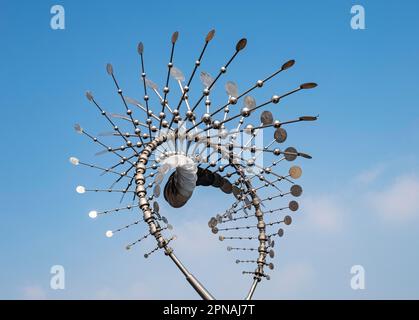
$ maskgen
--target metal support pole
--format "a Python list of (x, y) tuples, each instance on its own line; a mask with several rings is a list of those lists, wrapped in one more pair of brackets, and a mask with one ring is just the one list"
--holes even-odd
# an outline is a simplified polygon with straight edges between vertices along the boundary
[(180, 261), (173, 252), (173, 250), (166, 247), (165, 249), (167, 254), (181, 271), (185, 276), (187, 281), (188, 281), (195, 290), (201, 297), (202, 299), (207, 300), (215, 300), (215, 299), (205, 288), (186, 268)]
[(251, 300), (254, 293), (257, 285), (260, 280), (256, 278), (255, 278), (249, 291), (245, 299), (246, 300)]

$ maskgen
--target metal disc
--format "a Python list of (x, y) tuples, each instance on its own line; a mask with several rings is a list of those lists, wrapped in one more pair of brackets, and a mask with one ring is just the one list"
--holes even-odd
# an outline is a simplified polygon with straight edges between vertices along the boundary
[(215, 34), (215, 30), (214, 29), (209, 32), (208, 33), (205, 39), (206, 42), (208, 42), (212, 40)]
[(157, 90), (158, 88), (157, 84), (156, 84), (152, 81), (146, 78), (145, 81), (146, 85), (153, 90)]
[(285, 154), (284, 156), (287, 161), (294, 161), (297, 157), (297, 153), (298, 153), (296, 149), (292, 147), (289, 147), (284, 150)]
[(80, 134), (83, 133), (83, 130), (79, 124), (75, 124), (74, 127), (75, 131)]
[(217, 234), (218, 232), (218, 228), (217, 227), (213, 227), (211, 231), (212, 231), (213, 234)]
[(302, 191), (303, 191), (301, 186), (295, 184), (291, 186), (290, 190), (291, 194), (295, 197), (299, 197), (302, 193)]
[(156, 201), (154, 201), (153, 204), (153, 211), (157, 213), (158, 213), (160, 209), (159, 206), (158, 202)]
[(209, 87), (210, 87), (214, 80), (207, 72), (201, 72), (200, 77), (201, 81), (204, 85), (204, 86), (208, 88)]
[(214, 228), (217, 224), (217, 222), (216, 218), (212, 217), (211, 218), (208, 223), (208, 225), (210, 228)]
[(282, 65), (281, 69), (284, 70), (285, 70), (291, 67), (295, 64), (295, 60), (290, 60), (288, 61)]
[(269, 111), (263, 111), (261, 115), (260, 119), (264, 126), (265, 125), (269, 125), (273, 123), (273, 116), (271, 112)]
[(269, 252), (269, 254), (270, 258), (274, 258), (275, 254), (274, 250), (272, 248)]
[(299, 205), (297, 201), (293, 200), (289, 202), (289, 206), (288, 206), (291, 211), (297, 211), (299, 207)]
[(280, 238), (281, 237), (284, 235), (284, 231), (281, 227), (279, 230), (278, 228), (277, 234)]
[(153, 195), (157, 198), (159, 197), (161, 193), (161, 189), (159, 184), (155, 185), (155, 186), (153, 190)]
[(292, 219), (291, 217), (287, 215), (287, 216), (284, 217), (284, 222), (286, 225), (290, 225), (292, 223)]
[(237, 84), (231, 81), (228, 81), (225, 86), (226, 91), (228, 95), (234, 97), (238, 97), (238, 89)]
[(287, 133), (285, 129), (281, 128), (277, 128), (275, 132), (274, 133), (274, 139), (279, 143), (283, 143), (287, 138)]
[(298, 166), (292, 166), (289, 170), (289, 174), (293, 179), (297, 179), (301, 177), (302, 173), (302, 169)]
[(113, 68), (112, 64), (108, 63), (106, 66), (107, 73), (110, 75), (114, 74), (113, 73)]
[(245, 48), (247, 43), (247, 39), (246, 38), (242, 38), (241, 41), (240, 39), (236, 45), (236, 51), (240, 51)]
[(255, 108), (256, 107), (256, 103), (255, 99), (251, 96), (246, 96), (244, 99), (244, 106), (250, 109), (251, 110)]
[(299, 88), (304, 89), (311, 89), (317, 87), (317, 84), (315, 83), (305, 83), (299, 86), (301, 87)]
[(93, 99), (93, 96), (91, 92), (89, 91), (87, 91), (86, 94), (86, 98), (90, 101), (94, 100)]
[(163, 174), (159, 172), (159, 173), (156, 174), (154, 181), (157, 184), (161, 184), (162, 180), (163, 180), (164, 176)]
[(164, 216), (161, 217), (161, 218), (164, 223), (167, 224), (168, 224), (168, 221), (166, 217)]
[(175, 67), (172, 67), (170, 71), (171, 76), (178, 81), (184, 81), (185, 79), (184, 75), (181, 70)]
[(270, 244), (270, 247), (273, 248), (274, 248), (275, 244), (275, 242), (273, 239)]

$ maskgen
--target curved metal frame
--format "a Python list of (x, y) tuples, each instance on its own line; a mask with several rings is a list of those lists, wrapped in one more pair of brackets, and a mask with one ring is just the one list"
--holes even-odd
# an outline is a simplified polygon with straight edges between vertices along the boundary
[[(168, 246), (168, 241), (163, 236), (160, 228), (154, 217), (148, 200), (145, 186), (146, 180), (144, 175), (146, 171), (146, 166), (149, 157), (157, 147), (167, 141), (167, 135), (161, 135), (148, 144), (141, 153), (138, 158), (135, 177), (136, 189), (136, 194), (139, 200), (139, 206), (143, 212), (144, 221), (148, 224), (149, 228), (150, 234), (154, 236), (157, 242), (159, 248), (164, 249), (165, 254), (170, 257), (181, 272), (185, 275), (186, 279), (199, 295), (205, 300), (213, 300), (215, 299), (199, 281), (187, 269), (181, 262), (174, 253), (172, 248)], [(246, 186), (252, 198), (252, 204), (255, 208), (255, 215), (258, 221), (257, 227), (259, 230), (259, 246), (258, 248), (259, 256), (257, 260), (257, 266), (251, 287), (245, 299), (249, 301), (252, 297), (258, 284), (264, 275), (263, 268), (265, 264), (267, 252), (265, 244), (267, 240), (265, 229), (265, 224), (262, 211), (260, 208), (260, 201), (256, 193), (252, 188), (250, 181), (246, 180), (243, 170), (236, 164), (232, 164), (236, 171), (244, 180)]]

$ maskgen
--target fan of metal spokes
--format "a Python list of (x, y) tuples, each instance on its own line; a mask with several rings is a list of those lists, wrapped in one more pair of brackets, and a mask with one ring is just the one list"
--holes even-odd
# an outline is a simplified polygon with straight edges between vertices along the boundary
[[(293, 161), (298, 157), (310, 159), (309, 155), (291, 147), (282, 147), (287, 138), (286, 126), (299, 122), (316, 120), (318, 116), (302, 116), (286, 121), (276, 121), (270, 111), (260, 109), (272, 104), (281, 103), (290, 95), (299, 91), (316, 87), (316, 83), (305, 83), (281, 95), (274, 95), (259, 104), (251, 95), (252, 91), (261, 88), (274, 77), (293, 66), (295, 61), (290, 59), (272, 74), (240, 91), (234, 82), (228, 80), (224, 86), (228, 97), (226, 102), (216, 104), (211, 99), (211, 93), (239, 52), (245, 48), (247, 41), (243, 38), (237, 43), (232, 55), (213, 78), (208, 72), (197, 73), (208, 45), (216, 33), (212, 29), (205, 38), (204, 45), (188, 78), (174, 64), (173, 59), (178, 33), (172, 34), (170, 57), (167, 74), (162, 91), (147, 77), (144, 67), (144, 45), (140, 43), (137, 49), (140, 57), (141, 73), (141, 84), (144, 90), (143, 103), (125, 95), (119, 85), (112, 66), (108, 64), (105, 69), (112, 78), (126, 114), (107, 113), (89, 91), (85, 95), (112, 127), (112, 131), (99, 134), (100, 138), (91, 134), (79, 125), (75, 125), (76, 132), (87, 137), (103, 149), (97, 155), (107, 153), (117, 157), (118, 162), (110, 165), (101, 166), (84, 162), (74, 157), (69, 158), (72, 165), (82, 165), (99, 170), (102, 175), (115, 176), (109, 188), (96, 189), (79, 186), (75, 189), (79, 193), (92, 192), (121, 193), (121, 201), (129, 202), (114, 209), (88, 212), (91, 218), (123, 211), (136, 209), (142, 215), (134, 221), (114, 230), (107, 231), (105, 236), (110, 237), (119, 232), (140, 224), (147, 225), (149, 229), (142, 236), (125, 247), (129, 249), (148, 238), (154, 238), (157, 243), (156, 247), (143, 256), (147, 257), (160, 248), (169, 256), (184, 274), (189, 282), (204, 300), (214, 298), (183, 265), (175, 255), (169, 243), (176, 238), (166, 233), (173, 230), (166, 217), (162, 215), (157, 199), (163, 194), (165, 200), (174, 208), (180, 208), (190, 199), (196, 186), (211, 186), (231, 195), (232, 203), (226, 210), (209, 218), (208, 227), (222, 241), (230, 241), (227, 250), (243, 255), (245, 250), (254, 256), (237, 258), (236, 263), (251, 266), (242, 273), (252, 275), (252, 284), (246, 299), (251, 298), (258, 283), (264, 278), (269, 279), (265, 269), (273, 269), (275, 237), (283, 237), (284, 231), (280, 225), (291, 225), (292, 217), (283, 211), (297, 211), (299, 206), (295, 200), (289, 199), (280, 204), (275, 203), (288, 196), (299, 197), (302, 193), (302, 187), (293, 181), (301, 176), (302, 170), (297, 166), (285, 167), (278, 165), (284, 161)], [(168, 101), (169, 92), (174, 95), (169, 88), (171, 77), (179, 88), (179, 98)], [(196, 102), (190, 103), (192, 89), (199, 92)], [(103, 139), (121, 139), (123, 145), (115, 146), (115, 140), (106, 143)], [(264, 143), (263, 135), (271, 137), (268, 143)], [(199, 78), (201, 84), (192, 81)], [(150, 94), (154, 94), (156, 99), (151, 99)], [(162, 191), (160, 186), (166, 180)]]

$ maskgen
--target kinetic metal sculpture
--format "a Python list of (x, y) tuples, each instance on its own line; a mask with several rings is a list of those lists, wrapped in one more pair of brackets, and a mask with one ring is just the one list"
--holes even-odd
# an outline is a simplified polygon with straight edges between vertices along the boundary
[[(173, 228), (161, 213), (157, 200), (161, 193), (161, 184), (170, 170), (175, 169), (167, 179), (163, 193), (165, 200), (174, 208), (180, 208), (189, 200), (196, 186), (212, 186), (234, 196), (234, 203), (223, 212), (209, 219), (208, 225), (214, 234), (221, 233), (219, 240), (234, 243), (249, 242), (254, 246), (228, 246), (227, 251), (257, 251), (256, 256), (252, 260), (237, 259), (236, 264), (255, 264), (255, 271), (242, 271), (254, 277), (246, 299), (251, 299), (258, 283), (264, 278), (269, 279), (265, 271), (266, 267), (272, 270), (275, 266), (267, 260), (274, 258), (274, 238), (283, 236), (284, 232), (282, 228), (270, 230), (272, 226), (292, 224), (292, 217), (287, 215), (271, 220), (264, 220), (277, 216), (284, 210), (297, 211), (299, 206), (294, 199), (276, 209), (268, 209), (267, 205), (272, 201), (289, 195), (299, 197), (303, 189), (292, 181), (301, 177), (302, 169), (292, 165), (287, 174), (274, 172), (274, 167), (284, 160), (293, 161), (298, 157), (310, 159), (309, 155), (290, 147), (283, 149), (270, 147), (276, 143), (283, 144), (287, 138), (286, 125), (298, 122), (317, 120), (317, 116), (301, 116), (295, 119), (282, 122), (274, 119), (270, 111), (260, 112), (260, 124), (255, 125), (245, 122), (260, 109), (270, 104), (278, 104), (290, 95), (299, 91), (316, 87), (316, 83), (305, 83), (282, 95), (274, 95), (259, 105), (249, 93), (263, 87), (271, 79), (294, 65), (294, 60), (287, 61), (277, 71), (257, 82), (240, 94), (234, 82), (229, 81), (224, 85), (228, 96), (227, 102), (215, 108), (210, 98), (214, 88), (238, 54), (245, 48), (247, 42), (244, 38), (238, 42), (232, 55), (213, 79), (207, 72), (200, 72), (200, 79), (205, 88), (194, 103), (190, 103), (191, 86), (208, 45), (216, 33), (213, 29), (207, 35), (201, 52), (187, 81), (181, 71), (173, 65), (174, 51), (178, 36), (178, 31), (172, 34), (170, 58), (163, 93), (159, 91), (158, 86), (146, 76), (144, 64), (144, 47), (141, 42), (138, 46), (141, 68), (141, 83), (144, 90), (143, 103), (125, 96), (116, 78), (112, 65), (108, 64), (106, 68), (114, 83), (127, 115), (112, 114), (104, 111), (91, 92), (86, 93), (87, 98), (110, 124), (114, 130), (100, 135), (118, 137), (123, 140), (123, 145), (117, 147), (109, 146), (77, 124), (75, 128), (77, 133), (84, 135), (105, 149), (100, 153), (110, 153), (119, 158), (118, 162), (108, 167), (103, 167), (83, 162), (74, 157), (69, 158), (72, 165), (81, 165), (100, 170), (104, 174), (112, 174), (118, 177), (108, 189), (88, 189), (82, 186), (76, 188), (77, 193), (94, 192), (118, 192), (122, 194), (121, 202), (126, 194), (132, 194), (131, 203), (111, 210), (88, 212), (91, 218), (124, 210), (141, 209), (142, 217), (131, 223), (115, 230), (105, 232), (108, 237), (143, 222), (148, 225), (149, 232), (125, 247), (131, 248), (151, 235), (156, 239), (157, 246), (143, 256), (148, 257), (160, 248), (178, 267), (192, 286), (203, 299), (215, 299), (178, 259), (169, 245), (176, 236), (166, 237), (164, 233)], [(172, 105), (168, 102), (170, 75), (180, 88), (180, 99)], [(262, 131), (273, 129), (273, 139), (268, 145), (263, 145)], [(132, 127), (132, 131), (125, 131), (112, 119), (117, 119)], [(262, 155), (276, 158), (267, 166), (263, 165)], [(234, 226), (234, 222), (255, 219), (251, 224)], [(159, 110), (150, 99), (149, 92), (153, 92), (157, 98)], [(280, 181), (288, 184), (287, 191), (279, 188)], [(136, 116), (137, 111), (143, 115), (145, 122), (141, 122)], [(125, 181), (124, 188), (116, 189), (116, 185)], [(204, 112), (200, 107), (203, 100), (205, 105)], [(243, 104), (241, 108), (237, 106), (241, 99)]]

